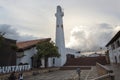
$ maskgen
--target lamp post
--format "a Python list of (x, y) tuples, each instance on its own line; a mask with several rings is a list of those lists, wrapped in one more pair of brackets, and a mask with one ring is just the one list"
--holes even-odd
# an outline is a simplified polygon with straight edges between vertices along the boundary
[(79, 80), (80, 80), (80, 75), (81, 71), (80, 68), (77, 68), (76, 71), (78, 75)]

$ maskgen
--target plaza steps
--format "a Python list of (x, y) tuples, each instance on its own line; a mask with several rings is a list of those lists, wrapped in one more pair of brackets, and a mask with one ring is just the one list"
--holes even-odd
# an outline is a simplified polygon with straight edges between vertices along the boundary
[(87, 70), (91, 69), (91, 66), (64, 66), (59, 69), (61, 70), (77, 70), (75, 69), (80, 68), (82, 70)]
[(106, 65), (107, 63), (107, 61), (105, 56), (100, 56), (98, 57), (86, 57), (72, 58), (68, 58), (67, 61), (64, 66), (95, 66), (97, 61), (99, 63), (101, 63), (99, 64)]

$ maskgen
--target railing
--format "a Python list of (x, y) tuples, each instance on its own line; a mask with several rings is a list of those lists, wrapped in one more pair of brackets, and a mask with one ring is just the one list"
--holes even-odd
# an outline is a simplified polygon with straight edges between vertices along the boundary
[(93, 80), (114, 80), (114, 75), (113, 70), (109, 69), (111, 68), (105, 67), (105, 66), (98, 63), (96, 63), (96, 65), (99, 77), (92, 79)]
[(96, 65), (98, 73), (99, 76), (110, 73), (113, 73), (113, 70), (105, 66), (98, 63), (96, 63)]
[(103, 75), (93, 79), (91, 80), (114, 80), (114, 74), (113, 73), (109, 73), (104, 75)]

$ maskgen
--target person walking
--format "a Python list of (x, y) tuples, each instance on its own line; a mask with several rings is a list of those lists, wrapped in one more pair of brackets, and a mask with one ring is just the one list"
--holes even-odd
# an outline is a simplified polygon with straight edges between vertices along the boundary
[(20, 73), (19, 75), (19, 79), (17, 80), (23, 80), (23, 73)]

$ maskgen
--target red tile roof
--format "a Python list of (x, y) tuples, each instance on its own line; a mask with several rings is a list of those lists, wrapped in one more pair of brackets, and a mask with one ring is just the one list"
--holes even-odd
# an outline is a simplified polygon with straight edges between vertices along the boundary
[(36, 45), (38, 42), (49, 41), (52, 39), (50, 38), (43, 38), (45, 39), (40, 39), (27, 41), (19, 42), (17, 44), (18, 50), (23, 50), (28, 49)]

